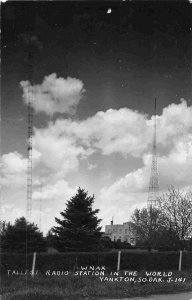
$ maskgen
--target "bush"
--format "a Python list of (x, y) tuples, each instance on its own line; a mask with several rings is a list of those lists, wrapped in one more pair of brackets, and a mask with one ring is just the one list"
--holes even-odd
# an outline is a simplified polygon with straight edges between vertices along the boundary
[(121, 240), (119, 240), (111, 242), (113, 243), (113, 247), (116, 249), (131, 249), (132, 247), (130, 243), (126, 242), (121, 242)]

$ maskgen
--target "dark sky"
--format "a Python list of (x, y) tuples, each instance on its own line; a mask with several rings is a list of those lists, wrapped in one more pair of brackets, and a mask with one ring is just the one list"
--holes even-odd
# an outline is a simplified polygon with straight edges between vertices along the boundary
[[(80, 119), (94, 114), (99, 110), (105, 110), (109, 107), (115, 108), (128, 107), (150, 114), (153, 112), (153, 101), (156, 96), (158, 100), (158, 111), (160, 112), (165, 105), (173, 100), (178, 102), (181, 97), (189, 99), (191, 95), (191, 15), (189, 11), (191, 5), (187, 2), (149, 2), (77, 2), (10, 2), (2, 5), (2, 33), (3, 49), (2, 54), (3, 58), (2, 73), (2, 106), (5, 126), (7, 136), (13, 134), (13, 124), (19, 118), (25, 118), (25, 107), (22, 106), (19, 82), (33, 77), (34, 83), (40, 83), (44, 76), (54, 72), (63, 77), (69, 76), (79, 78), (85, 83), (86, 97), (90, 101), (82, 101), (77, 115)], [(29, 47), (33, 54), (34, 59), (32, 73), (28, 63)], [(38, 40), (32, 51), (27, 40), (35, 36)], [(13, 136), (22, 135), (22, 130), (18, 125)], [(43, 123), (42, 115), (36, 124)], [(11, 145), (4, 143), (4, 150)], [(108, 8), (112, 9), (111, 13), (107, 14)]]

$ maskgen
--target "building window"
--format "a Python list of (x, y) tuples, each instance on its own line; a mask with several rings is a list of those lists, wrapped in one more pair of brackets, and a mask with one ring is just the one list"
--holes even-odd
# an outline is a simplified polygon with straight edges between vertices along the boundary
[(119, 233), (122, 233), (122, 229), (119, 229)]

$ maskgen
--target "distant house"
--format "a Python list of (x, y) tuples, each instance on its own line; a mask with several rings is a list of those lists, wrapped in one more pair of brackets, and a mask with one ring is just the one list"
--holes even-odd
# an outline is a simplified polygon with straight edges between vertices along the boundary
[(111, 225), (106, 225), (105, 228), (105, 236), (109, 237), (112, 241), (116, 241), (119, 240), (123, 242), (127, 242), (134, 246), (136, 243), (136, 235), (134, 229), (133, 231), (133, 226), (131, 222), (126, 222), (121, 225), (122, 224), (113, 224), (113, 221), (111, 221)]

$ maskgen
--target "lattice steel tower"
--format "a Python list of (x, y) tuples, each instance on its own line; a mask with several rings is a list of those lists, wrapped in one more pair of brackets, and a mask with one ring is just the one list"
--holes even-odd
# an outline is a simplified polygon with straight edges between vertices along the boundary
[(151, 171), (149, 187), (148, 198), (148, 208), (152, 207), (153, 208), (158, 208), (159, 206), (158, 193), (159, 195), (159, 180), (157, 164), (157, 148), (156, 129), (157, 125), (156, 124), (156, 100), (155, 98), (154, 109), (154, 124), (153, 139), (152, 152), (152, 156)]
[[(27, 172), (27, 219), (30, 223), (31, 221), (32, 201), (32, 150), (33, 144), (32, 140), (33, 132), (33, 87), (29, 85), (28, 88), (27, 98), (28, 112), (28, 148), (27, 146), (28, 153)], [(28, 58), (29, 76), (33, 79), (33, 66), (34, 60), (33, 51), (29, 51), (28, 56)]]
[(41, 43), (36, 35), (34, 34), (35, 20), (31, 23), (31, 31), (25, 35), (23, 37), (24, 44), (24, 48), (27, 52), (27, 58), (28, 76), (29, 80), (27, 97), (28, 113), (28, 133), (27, 131), (28, 138), (28, 142), (27, 149), (28, 153), (27, 174), (27, 219), (30, 223), (31, 219), (32, 203), (32, 196), (33, 184), (32, 180), (33, 176), (32, 171), (32, 153), (33, 143), (32, 139), (33, 135), (33, 113), (34, 91), (33, 87), (34, 83), (34, 73), (35, 65), (34, 67), (35, 60), (35, 56), (41, 48), (42, 47)]

